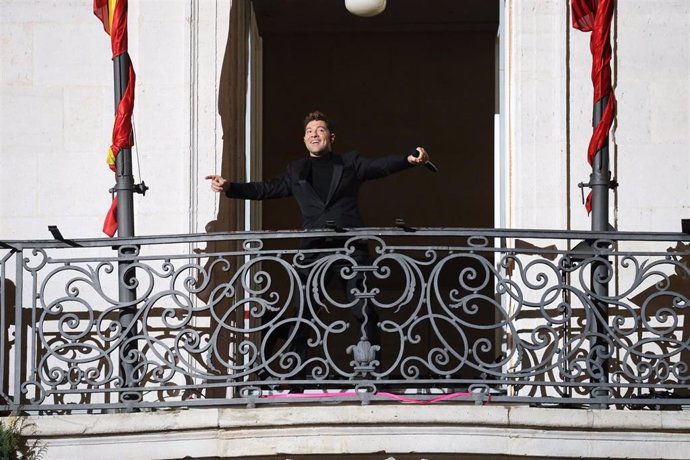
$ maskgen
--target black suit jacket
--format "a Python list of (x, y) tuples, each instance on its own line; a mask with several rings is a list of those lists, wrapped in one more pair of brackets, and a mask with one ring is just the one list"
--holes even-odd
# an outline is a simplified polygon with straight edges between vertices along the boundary
[(359, 189), (364, 181), (380, 178), (413, 166), (407, 160), (407, 155), (396, 155), (377, 158), (367, 158), (354, 151), (341, 155), (333, 155), (334, 164), (332, 178), (328, 195), (325, 203), (318, 195), (308, 180), (311, 167), (309, 157), (289, 163), (285, 173), (272, 179), (260, 182), (232, 183), (226, 191), (226, 195), (231, 198), (259, 200), (293, 196), (299, 204), (303, 220), (303, 229), (325, 229), (327, 221), (332, 221), (338, 226), (348, 228), (364, 226), (358, 207)]

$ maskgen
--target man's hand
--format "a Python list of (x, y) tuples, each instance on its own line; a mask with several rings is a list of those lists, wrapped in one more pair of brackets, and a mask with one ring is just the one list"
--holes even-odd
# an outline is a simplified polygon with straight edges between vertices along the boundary
[(215, 192), (224, 192), (229, 183), (227, 180), (220, 176), (216, 175), (209, 175), (204, 178), (207, 180), (211, 180), (211, 189)]
[(423, 147), (417, 147), (416, 150), (418, 152), (416, 155), (412, 154), (408, 155), (407, 160), (410, 164), (418, 165), (426, 163), (429, 159), (429, 155)]

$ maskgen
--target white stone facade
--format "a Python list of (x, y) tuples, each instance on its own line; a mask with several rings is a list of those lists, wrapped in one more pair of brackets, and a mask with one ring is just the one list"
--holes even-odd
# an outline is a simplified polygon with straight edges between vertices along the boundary
[[(509, 30), (507, 49), (508, 68), (509, 131), (508, 226), (515, 228), (546, 228), (587, 230), (591, 227), (582, 203), (578, 182), (588, 182), (590, 168), (586, 161), (586, 152), (591, 132), (592, 88), (590, 77), (591, 55), (589, 49), (589, 34), (573, 29), (569, 22), (569, 2), (559, 1), (507, 1), (507, 26)], [(610, 222), (620, 230), (680, 232), (680, 219), (690, 216), (689, 162), (690, 132), (690, 34), (690, 3), (682, 0), (666, 0), (651, 2), (643, 0), (617, 1), (612, 34), (613, 58), (613, 82), (618, 104), (617, 116), (610, 140), (611, 170), (621, 185), (610, 197)]]
[[(46, 225), (57, 224), (67, 238), (99, 237), (114, 178), (104, 161), (112, 130), (112, 68), (109, 41), (89, 7), (80, 1), (4, 0), (0, 5), (1, 62), (0, 83), (1, 98), (0, 151), (3, 166), (0, 173), (0, 240), (49, 238)], [(142, 177), (151, 188), (146, 197), (135, 196), (136, 233), (142, 235), (196, 232), (216, 216), (217, 197), (209, 193), (202, 176), (219, 168), (222, 137), (217, 111), (218, 80), (227, 38), (229, 2), (210, 0), (130, 2), (130, 53), (138, 75), (134, 116)], [(501, 196), (506, 205), (505, 227), (518, 228), (590, 229), (589, 218), (580, 203), (579, 182), (587, 182), (590, 170), (585, 158), (591, 127), (591, 98), (589, 34), (570, 28), (568, 2), (561, 0), (503, 1), (506, 79), (503, 88), (507, 121), (503, 136), (505, 167)], [(615, 90), (618, 98), (618, 113), (610, 144), (612, 169), (621, 186), (611, 197), (611, 222), (623, 231), (679, 231), (681, 218), (690, 215), (689, 165), (690, 127), (690, 42), (689, 38), (690, 6), (686, 0), (630, 0), (617, 5), (613, 33)], [(139, 179), (135, 158), (135, 180)]]
[[(48, 440), (47, 458), (81, 458), (95, 448), (107, 458), (170, 458), (194, 455), (238, 457), (286, 452), (307, 453), (427, 452), (595, 458), (597, 451), (621, 457), (685, 458), (690, 448), (687, 415), (650, 412), (641, 418), (628, 412), (557, 411), (524, 408), (436, 406), (412, 408), (386, 405), (363, 407), (216, 409), (165, 413), (37, 418), (38, 435)], [(99, 237), (115, 179), (105, 162), (113, 121), (112, 69), (109, 40), (85, 0), (0, 0), (0, 240), (51, 238), (46, 226), (56, 224), (67, 238)], [(204, 223), (214, 220), (219, 198), (210, 192), (202, 176), (220, 170), (222, 135), (217, 109), (219, 76), (227, 40), (230, 0), (150, 0), (130, 2), (130, 54), (138, 76), (134, 116), (142, 177), (151, 188), (145, 197), (135, 196), (135, 222), (137, 235), (203, 232)], [(589, 230), (589, 218), (580, 202), (579, 182), (587, 182), (590, 171), (585, 157), (591, 129), (592, 90), (590, 76), (589, 34), (570, 28), (567, 0), (500, 0), (504, 15), (504, 83), (503, 180), (499, 199), (505, 201), (505, 227)], [(690, 218), (690, 2), (686, 0), (627, 0), (618, 2), (614, 20), (614, 84), (618, 102), (618, 113), (611, 139), (611, 166), (621, 186), (611, 194), (611, 221), (619, 230), (679, 232), (681, 218)]]
[[(0, 239), (51, 239), (46, 226), (56, 224), (67, 238), (102, 237), (102, 224), (111, 199), (108, 191), (116, 182), (105, 161), (111, 137), (114, 108), (110, 40), (92, 11), (90, 1), (7, 0), (0, 3), (0, 118), (0, 154), (3, 158), (0, 173)], [(217, 169), (222, 135), (217, 117), (218, 82), (228, 31), (229, 1), (191, 1), (162, 1), (129, 2), (129, 51), (137, 76), (134, 119), (142, 178), (151, 189), (146, 196), (135, 195), (135, 229), (139, 235), (203, 232), (203, 225), (214, 218), (217, 202), (200, 177)], [(135, 181), (139, 182), (139, 167), (134, 153)]]

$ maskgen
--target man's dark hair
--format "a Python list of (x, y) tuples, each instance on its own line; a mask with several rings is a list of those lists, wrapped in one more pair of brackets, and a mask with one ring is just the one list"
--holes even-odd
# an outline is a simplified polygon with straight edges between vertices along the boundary
[(316, 120), (320, 120), (325, 122), (326, 126), (331, 133), (335, 132), (333, 123), (327, 116), (327, 115), (319, 111), (315, 111), (310, 113), (305, 117), (304, 122), (304, 129), (306, 129), (307, 125), (312, 121)]

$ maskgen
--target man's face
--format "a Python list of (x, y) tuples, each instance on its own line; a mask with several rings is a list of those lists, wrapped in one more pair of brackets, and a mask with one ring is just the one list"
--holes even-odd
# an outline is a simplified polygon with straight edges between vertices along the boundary
[(312, 120), (306, 125), (304, 137), (304, 143), (311, 156), (318, 156), (330, 152), (335, 138), (335, 134), (331, 133), (327, 126), (326, 122), (322, 120)]

